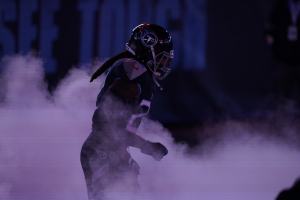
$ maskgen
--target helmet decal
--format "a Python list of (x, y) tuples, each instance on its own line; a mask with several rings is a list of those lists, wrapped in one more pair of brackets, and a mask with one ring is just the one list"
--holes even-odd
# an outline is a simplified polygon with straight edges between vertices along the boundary
[(149, 32), (147, 32), (143, 34), (141, 38), (141, 41), (144, 46), (148, 47), (155, 46), (157, 44), (158, 40), (157, 36), (153, 33)]

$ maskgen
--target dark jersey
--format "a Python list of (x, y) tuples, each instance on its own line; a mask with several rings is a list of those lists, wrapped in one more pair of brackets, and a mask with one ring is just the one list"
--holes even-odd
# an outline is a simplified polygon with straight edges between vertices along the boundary
[[(98, 110), (102, 110), (106, 105), (106, 107), (111, 106), (114, 112), (109, 116), (109, 120), (115, 120), (108, 123), (118, 123), (119, 120), (123, 121), (125, 120), (127, 121), (126, 126), (123, 122), (123, 128), (130, 132), (134, 132), (135, 133), (142, 119), (149, 111), (154, 89), (154, 83), (151, 75), (143, 65), (134, 59), (130, 59), (126, 58), (118, 61), (113, 65), (107, 76), (103, 87), (98, 95), (96, 103)], [(105, 105), (105, 101), (108, 97), (113, 102), (113, 106), (111, 103)], [(93, 118), (93, 127), (97, 126), (96, 122)], [(122, 114), (118, 113), (118, 110), (114, 110), (117, 106), (120, 112), (124, 112)], [(125, 112), (127, 115), (121, 115)], [(121, 104), (122, 106), (118, 107)]]

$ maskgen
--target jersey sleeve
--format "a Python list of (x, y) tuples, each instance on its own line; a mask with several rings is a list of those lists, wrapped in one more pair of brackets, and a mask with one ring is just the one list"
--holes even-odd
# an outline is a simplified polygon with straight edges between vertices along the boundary
[[(98, 108), (104, 100), (104, 96), (107, 94), (108, 90), (122, 100), (126, 100), (131, 99), (126, 96), (135, 96), (135, 94), (139, 94), (137, 100), (134, 104), (135, 109), (130, 116), (126, 125), (125, 130), (135, 134), (143, 118), (148, 114), (150, 109), (153, 92), (153, 81), (151, 75), (147, 71), (143, 70), (144, 66), (138, 66), (136, 62), (120, 60), (113, 65), (108, 73), (103, 87), (98, 95), (96, 104)], [(129, 88), (139, 88), (139, 92), (130, 92)]]
[(103, 88), (102, 88), (97, 97), (96, 106), (99, 107), (99, 106), (103, 100), (105, 94), (110, 87), (114, 82), (114, 81), (123, 77), (122, 72), (121, 67), (122, 69), (122, 63), (120, 62), (118, 62), (112, 66), (107, 75), (105, 81)]
[(126, 129), (128, 131), (133, 133), (137, 133), (136, 132), (143, 118), (149, 113), (151, 105), (151, 101), (153, 96), (153, 83), (149, 74), (146, 73), (136, 79), (141, 88), (141, 92), (139, 100), (139, 105), (138, 105), (136, 110), (131, 116), (127, 124)]

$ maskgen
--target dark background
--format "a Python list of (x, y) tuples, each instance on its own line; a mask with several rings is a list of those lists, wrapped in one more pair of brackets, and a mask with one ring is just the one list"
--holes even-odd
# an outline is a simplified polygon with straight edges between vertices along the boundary
[[(263, 115), (266, 112), (275, 108), (277, 103), (273, 101), (273, 94), (275, 89), (276, 73), (272, 61), (270, 48), (265, 42), (264, 30), (274, 1), (264, 1), (255, 0), (249, 1), (227, 0), (229, 1), (211, 0), (206, 2), (206, 18), (205, 39), (205, 66), (203, 70), (180, 70), (180, 68), (173, 73), (168, 81), (168, 91), (166, 103), (171, 101), (175, 109), (172, 109), (174, 118), (166, 118), (172, 122), (176, 122), (180, 126), (184, 124), (190, 127), (194, 124), (199, 124), (228, 118), (247, 119)], [(176, 96), (177, 102), (172, 101)]]
[(71, 67), (80, 67), (92, 72), (90, 65), (96, 60), (103, 60), (114, 55), (124, 49), (124, 45), (133, 27), (143, 22), (157, 23), (167, 28), (173, 36), (175, 44), (175, 59), (173, 72), (165, 83), (165, 91), (156, 95), (151, 114), (152, 118), (159, 120), (172, 130), (187, 130), (204, 123), (217, 121), (226, 118), (235, 118), (242, 119), (254, 117), (274, 108), (272, 97), (275, 78), (269, 49), (264, 40), (264, 29), (273, 1), (269, 0), (264, 1), (258, 0), (245, 1), (235, 0), (200, 0), (196, 1), (186, 0), (171, 1), (167, 0), (140, 1), (136, 0), (114, 0), (110, 1), (102, 0), (55, 0), (51, 1), (41, 0), (0, 0), (0, 56), (32, 53), (42, 57), (45, 62), (45, 77), (49, 84), (49, 90), (52, 91)]

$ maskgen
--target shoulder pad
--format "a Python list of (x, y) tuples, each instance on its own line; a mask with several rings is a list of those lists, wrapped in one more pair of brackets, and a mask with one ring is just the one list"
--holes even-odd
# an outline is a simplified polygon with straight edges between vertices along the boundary
[(144, 65), (137, 61), (133, 59), (125, 58), (126, 59), (122, 59), (123, 64), (125, 72), (127, 76), (130, 80), (132, 80), (138, 77), (147, 71), (147, 70)]

